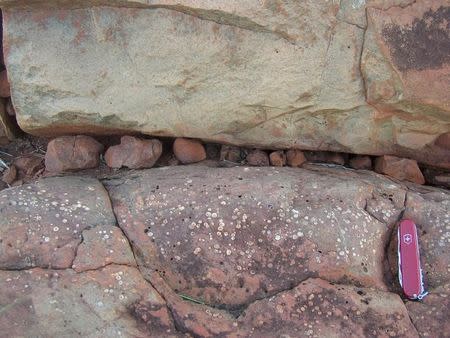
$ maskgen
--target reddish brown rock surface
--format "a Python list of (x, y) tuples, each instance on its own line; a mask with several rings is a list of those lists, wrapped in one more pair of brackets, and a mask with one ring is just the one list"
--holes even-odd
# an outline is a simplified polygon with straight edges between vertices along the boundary
[(301, 166), (307, 161), (305, 157), (303, 152), (299, 150), (293, 149), (286, 151), (287, 160), (287, 164), (292, 167), (299, 167)]
[(24, 271), (0, 271), (0, 301), (2, 312), (0, 319), (0, 327), (4, 336), (15, 337), (129, 337), (181, 337), (174, 327), (173, 323), (164, 301), (148, 282), (144, 280), (136, 268), (115, 265), (111, 265), (102, 269), (77, 274), (72, 270), (45, 270), (37, 268)]
[[(343, 281), (384, 288), (383, 255), (390, 224), (384, 224), (367, 212), (364, 208), (373, 195), (386, 196), (381, 199), (391, 206), (391, 213), (403, 209), (403, 198), (397, 208), (387, 197), (395, 194), (390, 181), (377, 181), (377, 187), (361, 180), (327, 176), (307, 170), (286, 168), (251, 168), (241, 167), (225, 169), (198, 167), (165, 168), (140, 173), (131, 179), (106, 182), (120, 226), (133, 244), (142, 269), (149, 272), (158, 270), (172, 288), (213, 305), (225, 305), (234, 308), (258, 298), (273, 294), (307, 278), (319, 276), (336, 282)], [(375, 210), (381, 202), (374, 199), (371, 205)]]
[(389, 293), (369, 290), (351, 286), (333, 285), (325, 281), (317, 279), (309, 279), (291, 290), (282, 293), (268, 299), (257, 301), (249, 306), (239, 321), (245, 323), (248, 328), (250, 337), (373, 337), (418, 337), (400, 297)]
[(353, 169), (362, 170), (371, 170), (372, 168), (372, 161), (370, 157), (368, 156), (355, 156), (349, 160), (349, 164)]
[(252, 166), (269, 166), (270, 162), (268, 154), (263, 150), (257, 149), (256, 149), (249, 152), (246, 158), (248, 164)]
[(173, 145), (173, 151), (175, 155), (180, 162), (184, 164), (199, 162), (206, 159), (206, 152), (204, 146), (197, 140), (182, 138), (177, 138)]
[[(446, 190), (393, 181), (371, 172), (306, 164), (303, 168), (245, 167), (215, 168), (198, 165), (146, 170), (103, 180), (107, 190), (95, 179), (68, 176), (42, 179), (36, 183), (0, 191), (0, 330), (7, 336), (33, 336), (216, 337), (272, 337), (276, 336), (359, 337), (445, 337), (448, 312), (449, 257), (450, 195)], [(430, 294), (420, 303), (406, 301), (406, 308), (399, 296), (385, 290), (398, 291), (394, 250), (395, 224), (401, 217), (414, 219), (418, 226), (425, 280)], [(390, 241), (391, 247), (387, 258), (385, 250)], [(131, 248), (139, 263), (137, 269)]]
[(10, 85), (8, 79), (7, 71), (6, 70), (2, 70), (1, 72), (0, 70), (0, 97), (5, 98), (9, 97), (11, 96), (10, 89)]
[(117, 168), (126, 167), (134, 169), (145, 168), (151, 168), (156, 162), (162, 154), (162, 143), (158, 140), (154, 139), (150, 140), (142, 139), (130, 136), (123, 136), (119, 145), (109, 147), (105, 154), (105, 160), (108, 166), (112, 168)]
[(450, 312), (450, 284), (447, 284), (440, 287), (430, 290), (432, 292), (420, 302), (407, 301), (406, 306), (410, 317), (421, 337), (439, 337), (446, 338), (450, 337), (450, 322), (447, 320)]
[(52, 172), (60, 172), (84, 169), (93, 168), (97, 167), (100, 162), (100, 154), (103, 150), (103, 145), (98, 142), (92, 137), (81, 135), (76, 136), (65, 136), (54, 139), (48, 143), (47, 150), (45, 157), (45, 166), (47, 171)]
[(277, 151), (270, 153), (270, 163), (272, 166), (281, 167), (286, 165), (286, 160), (287, 162), (286, 155), (283, 151), (279, 150), (281, 151)]
[(425, 180), (415, 160), (408, 159), (395, 157), (396, 156), (384, 155), (386, 156), (381, 156), (376, 159), (375, 162), (374, 168), (376, 172), (387, 175), (400, 180), (404, 181), (408, 181), (419, 184), (424, 184)]
[(136, 265), (133, 254), (128, 241), (121, 231), (121, 229), (115, 226), (107, 225), (98, 225), (90, 229), (87, 229), (82, 232), (83, 239), (82, 243), (78, 246), (75, 259), (74, 259), (72, 267), (77, 272), (97, 269), (113, 263), (118, 264), (132, 266)]
[(97, 180), (88, 178), (61, 177), (44, 179), (35, 184), (26, 185), (18, 188), (5, 190), (0, 192), (0, 208), (1, 212), (0, 223), (0, 268), (7, 269), (21, 269), (34, 267), (55, 268), (66, 268), (71, 267), (76, 254), (76, 250), (82, 239), (82, 233), (84, 229), (103, 225), (112, 227), (115, 223), (115, 218), (112, 212), (108, 195), (104, 188)]

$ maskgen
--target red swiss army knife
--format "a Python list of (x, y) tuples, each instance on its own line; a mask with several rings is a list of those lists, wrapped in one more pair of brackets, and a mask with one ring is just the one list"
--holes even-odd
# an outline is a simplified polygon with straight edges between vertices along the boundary
[(410, 220), (402, 220), (399, 225), (398, 230), (398, 269), (399, 281), (405, 295), (410, 299), (419, 300), (426, 296), (428, 292), (424, 291), (422, 269), (421, 270), (417, 229), (415, 223)]

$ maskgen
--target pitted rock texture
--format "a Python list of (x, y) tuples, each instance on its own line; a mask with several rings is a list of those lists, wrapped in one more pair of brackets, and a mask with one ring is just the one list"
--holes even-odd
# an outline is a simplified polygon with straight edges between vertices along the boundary
[(157, 273), (152, 273), (152, 281), (156, 288), (164, 297), (177, 325), (195, 336), (202, 337), (215, 337), (219, 336), (232, 337), (411, 337), (419, 337), (408, 316), (406, 309), (399, 296), (391, 293), (345, 285), (333, 284), (320, 279), (309, 279), (291, 289), (254, 302), (247, 307), (235, 319), (224, 311), (214, 308), (205, 309), (204, 305), (182, 302), (167, 285)]
[(163, 299), (159, 295), (143, 278), (137, 269), (123, 266), (112, 265), (103, 269), (78, 274), (71, 270), (45, 270), (37, 268), (25, 271), (0, 271), (0, 304), (1, 308), (0, 325), (3, 336), (16, 337), (154, 337), (181, 337), (176, 331)]
[[(449, 38), (445, 21), (449, 5), (443, 0), (408, 0), (284, 1), (146, 0), (26, 1), (3, 0), (6, 63), (19, 125), (28, 132), (43, 135), (74, 132), (111, 133), (140, 132), (157, 136), (188, 137), (259, 148), (293, 148), (379, 155), (387, 153), (449, 168), (449, 150), (435, 146), (433, 142), (440, 135), (450, 130), (448, 96), (449, 91), (447, 50)], [(117, 27), (114, 35), (110, 27)]]
[(135, 266), (136, 264), (131, 248), (127, 239), (123, 234), (120, 228), (107, 225), (98, 225), (93, 228), (84, 230), (82, 233), (82, 241), (77, 249), (76, 256), (73, 262), (72, 268), (77, 272), (89, 270), (94, 270), (107, 265), (116, 264)]
[(333, 285), (325, 281), (317, 279), (309, 279), (293, 289), (273, 297), (255, 302), (247, 308), (244, 315), (239, 319), (248, 324), (250, 337), (371, 337), (418, 337), (399, 296), (387, 293), (358, 288), (353, 286)]
[(387, 242), (391, 227), (404, 207), (405, 190), (376, 174), (366, 175), (366, 181), (354, 173), (355, 177), (335, 177), (308, 170), (288, 168), (264, 168), (242, 167), (234, 168), (172, 167), (140, 172), (129, 177), (104, 182), (110, 194), (119, 225), (133, 244), (134, 251), (141, 267), (147, 274), (158, 270), (172, 288), (209, 304), (235, 308), (254, 300), (287, 289), (308, 277), (319, 277), (336, 282), (353, 283), (357, 285), (384, 288), (384, 248)]
[[(169, 337), (263, 337), (283, 336), (350, 337), (438, 337), (447, 334), (449, 266), (448, 262), (450, 199), (449, 191), (407, 183), (398, 183), (372, 172), (309, 164), (302, 168), (214, 168), (196, 165), (155, 169), (122, 174), (102, 181), (107, 190), (95, 179), (72, 177), (45, 178), (36, 183), (1, 191), (0, 199), (0, 330), (4, 336)], [(425, 278), (430, 295), (421, 302), (402, 303), (388, 270), (385, 250), (395, 237), (395, 225), (401, 217), (414, 219), (418, 226)], [(116, 226), (113, 206), (120, 228)]]
[(82, 240), (82, 234), (83, 230), (100, 226), (113, 228), (116, 222), (111, 207), (109, 197), (103, 186), (96, 179), (71, 177), (47, 178), (36, 183), (12, 189), (7, 189), (0, 192), (0, 269), (22, 269), (35, 267), (63, 269), (71, 267), (76, 255), (77, 249)]
[(450, 284), (447, 284), (440, 287), (430, 290), (430, 294), (420, 302), (407, 301), (406, 305), (411, 319), (418, 331), (421, 337), (439, 337), (446, 338), (450, 337), (450, 323), (448, 320), (448, 316), (450, 312)]

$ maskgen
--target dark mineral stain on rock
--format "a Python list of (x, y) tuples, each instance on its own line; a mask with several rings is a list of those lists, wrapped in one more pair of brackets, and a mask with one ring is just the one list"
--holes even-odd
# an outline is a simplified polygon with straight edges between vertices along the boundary
[(400, 71), (434, 69), (438, 69), (444, 64), (450, 63), (450, 7), (441, 7), (435, 11), (430, 10), (423, 15), (422, 19), (415, 19), (410, 27), (401, 26), (392, 24), (384, 27), (382, 33), (385, 40), (388, 44), (393, 58), (396, 65)]

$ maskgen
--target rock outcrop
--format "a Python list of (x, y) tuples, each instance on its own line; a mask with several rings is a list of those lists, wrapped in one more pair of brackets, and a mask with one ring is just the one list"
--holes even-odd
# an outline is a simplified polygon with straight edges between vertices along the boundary
[[(213, 305), (235, 308), (259, 298), (274, 294), (311, 277), (318, 277), (338, 283), (343, 282), (368, 287), (385, 288), (384, 250), (394, 225), (404, 209), (406, 190), (386, 179), (373, 173), (364, 175), (351, 171), (342, 171), (344, 175), (335, 177), (304, 169), (275, 168), (239, 168), (217, 169), (191, 166), (192, 174), (186, 174), (189, 168), (173, 167), (138, 174), (129, 179), (106, 182), (120, 227), (134, 244), (135, 253), (142, 268), (149, 274), (156, 270), (162, 274), (172, 288)], [(440, 265), (439, 272), (447, 275), (445, 265)], [(432, 264), (441, 258), (432, 255)]]
[[(308, 164), (301, 169), (265, 167), (212, 168), (199, 165), (160, 168), (119, 174), (100, 183), (97, 179), (68, 176), (42, 179), (36, 183), (0, 191), (0, 330), (7, 336), (68, 336), (203, 337), (230, 336), (236, 337), (293, 336), (378, 337), (382, 336), (425, 337), (445, 336), (450, 282), (448, 252), (450, 197), (448, 191), (406, 183), (396, 183), (376, 173)], [(403, 302), (396, 293), (396, 259), (385, 254), (388, 244), (394, 245), (396, 221), (402, 217), (414, 219), (418, 225), (425, 277), (430, 295), (421, 303)]]
[(130, 0), (41, 1), (1, 0), (0, 5), (4, 7), (4, 41), (6, 65), (18, 121), (24, 131), (41, 135), (68, 133), (123, 133), (133, 131), (158, 136), (188, 137), (260, 148), (292, 148), (409, 157), (423, 163), (450, 169), (450, 150), (434, 144), (436, 139), (450, 130), (449, 75), (449, 35), (445, 21), (450, 10), (445, 0), (339, 1), (262, 1)]
[(142, 276), (136, 268), (117, 265), (111, 265), (98, 270), (76, 273), (72, 270), (45, 270), (37, 268), (24, 271), (0, 271), (0, 301), (2, 312), (0, 319), (0, 326), (3, 335), (13, 337), (55, 337), (59, 336), (72, 337), (182, 337), (175, 329), (164, 301), (156, 291)]
[(0, 269), (21, 269), (38, 267), (63, 269), (71, 267), (75, 258), (78, 247), (82, 241), (82, 232), (86, 229), (98, 226), (115, 227), (115, 218), (112, 212), (108, 195), (102, 185), (96, 179), (69, 177), (60, 177), (43, 180), (38, 183), (21, 188), (3, 190), (0, 194), (0, 208), (1, 212), (0, 223)]

